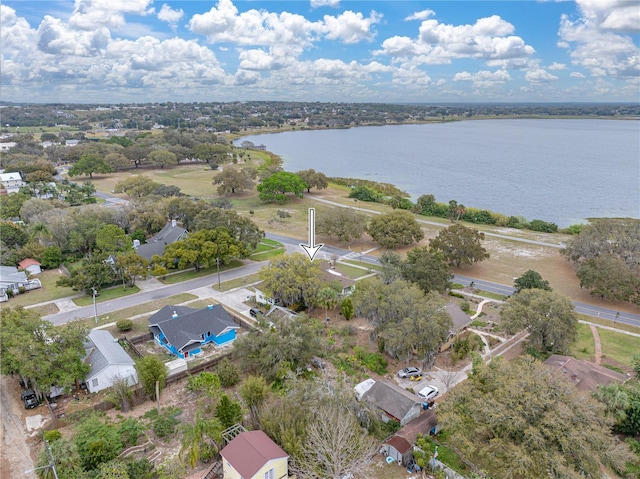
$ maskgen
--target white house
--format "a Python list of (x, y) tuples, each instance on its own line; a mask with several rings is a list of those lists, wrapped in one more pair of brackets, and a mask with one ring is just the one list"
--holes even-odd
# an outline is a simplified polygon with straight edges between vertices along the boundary
[(27, 271), (31, 275), (36, 275), (42, 273), (41, 267), (41, 263), (36, 260), (32, 258), (26, 258), (20, 261), (18, 265), (20, 269)]
[(0, 143), (0, 152), (6, 152), (17, 145), (17, 143), (15, 142), (2, 142), (4, 143)]
[(19, 172), (11, 172), (9, 173), (0, 173), (0, 182), (4, 187), (8, 194), (14, 193), (18, 192), (20, 188), (26, 184), (23, 180)]
[(87, 354), (84, 361), (88, 363), (91, 368), (85, 380), (89, 391), (93, 393), (111, 387), (115, 379), (122, 378), (126, 378), (130, 386), (138, 383), (138, 379), (134, 361), (130, 357), (118, 342), (108, 331), (102, 330), (93, 330), (89, 333), (85, 346), (85, 350)]
[(20, 271), (14, 266), (0, 266), (0, 301), (8, 301), (8, 291), (15, 295), (20, 293), (20, 287), (25, 288), (25, 290), (29, 290), (43, 287), (39, 279), (28, 279), (27, 275), (24, 271)]

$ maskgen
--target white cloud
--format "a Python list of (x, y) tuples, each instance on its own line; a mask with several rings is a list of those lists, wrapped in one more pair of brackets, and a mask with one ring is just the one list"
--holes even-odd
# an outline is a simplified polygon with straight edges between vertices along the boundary
[(405, 18), (405, 21), (418, 20), (425, 20), (430, 17), (434, 15), (435, 15), (435, 11), (428, 9), (420, 11), (416, 12), (415, 12), (411, 15)]
[(500, 85), (507, 81), (511, 80), (511, 77), (506, 70), (498, 70), (494, 72), (483, 70), (472, 74), (466, 71), (460, 72), (454, 76), (453, 81), (468, 81), (472, 82), (474, 88), (484, 88), (495, 87), (496, 85)]
[(580, 17), (575, 20), (566, 15), (562, 15), (559, 33), (560, 39), (558, 45), (569, 50), (573, 64), (582, 66), (588, 69), (593, 76), (602, 76), (606, 75), (622, 78), (627, 78), (640, 76), (640, 49), (632, 37), (624, 33), (640, 33), (640, 9), (635, 1), (623, 0), (578, 0), (577, 4), (580, 11)]
[(56, 18), (46, 15), (38, 28), (38, 47), (40, 51), (54, 55), (81, 56), (88, 57), (101, 56), (110, 39), (110, 34), (108, 28), (98, 26), (91, 30), (86, 30), (70, 29), (67, 24)]
[(562, 70), (566, 69), (566, 64), (562, 63), (554, 62), (552, 64), (548, 66), (548, 69), (551, 70)]
[(177, 24), (184, 15), (184, 11), (181, 9), (176, 10), (172, 9), (169, 5), (163, 4), (161, 9), (158, 13), (157, 16), (159, 20), (166, 22), (173, 28), (176, 28)]
[(577, 78), (586, 78), (585, 75), (579, 72), (571, 72), (570, 75), (570, 77)]
[(116, 29), (125, 25), (125, 14), (146, 15), (150, 14), (154, 10), (149, 6), (154, 0), (75, 0), (75, 8), (69, 20), (69, 26), (74, 29), (92, 30), (99, 26), (104, 26)]
[(381, 21), (382, 16), (372, 11), (367, 19), (361, 12), (346, 11), (336, 17), (330, 16), (324, 16), (324, 21), (326, 28), (326, 37), (333, 40), (340, 40), (344, 43), (349, 44), (359, 43), (361, 41), (371, 41), (375, 35), (370, 28)]
[(531, 83), (535, 83), (538, 84), (542, 83), (546, 83), (557, 80), (559, 78), (555, 76), (540, 68), (534, 70), (528, 71), (525, 76), (525, 79)]
[(335, 8), (339, 7), (340, 3), (340, 0), (311, 0), (310, 5), (313, 8), (325, 7), (326, 6), (330, 7)]
[(375, 55), (389, 55), (395, 59), (399, 56), (403, 62), (409, 57), (414, 56), (413, 61), (424, 64), (446, 64), (455, 59), (468, 58), (474, 58), (494, 63), (490, 66), (499, 66), (510, 67), (514, 64), (526, 63), (535, 52), (534, 48), (525, 43), (523, 39), (517, 36), (511, 35), (514, 31), (513, 25), (494, 14), (494, 16), (478, 19), (474, 25), (453, 25), (441, 23), (435, 19), (428, 19), (421, 22), (418, 36), (416, 40), (398, 36), (389, 38), (382, 43), (382, 49), (374, 52)]

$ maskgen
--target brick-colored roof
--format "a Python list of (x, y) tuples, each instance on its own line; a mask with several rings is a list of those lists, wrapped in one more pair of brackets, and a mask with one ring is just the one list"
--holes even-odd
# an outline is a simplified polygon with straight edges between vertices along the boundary
[(38, 261), (32, 258), (26, 258), (19, 262), (19, 266), (21, 269), (25, 269), (30, 266), (35, 265), (40, 265), (42, 264)]
[(274, 442), (261, 430), (257, 430), (239, 433), (220, 453), (223, 458), (232, 465), (232, 466), (243, 478), (250, 479), (268, 462), (276, 459), (289, 458), (288, 454)]
[(394, 447), (399, 453), (403, 455), (412, 449), (412, 445), (408, 441), (408, 440), (403, 437), (395, 435), (385, 442)]

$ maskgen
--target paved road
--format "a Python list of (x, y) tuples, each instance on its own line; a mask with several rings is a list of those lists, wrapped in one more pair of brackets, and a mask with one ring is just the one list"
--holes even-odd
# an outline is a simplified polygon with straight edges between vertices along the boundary
[[(626, 312), (619, 312), (614, 309), (606, 308), (585, 303), (579, 302), (574, 302), (575, 309), (579, 313), (612, 321), (633, 326), (640, 327), (640, 315)], [(461, 275), (454, 275), (454, 282), (468, 286), (473, 282), (476, 289), (506, 296), (511, 296), (514, 292), (514, 288), (509, 286)], [(371, 264), (378, 264), (378, 259), (372, 256), (334, 247), (324, 246), (317, 254), (317, 256), (325, 259), (330, 259), (335, 255), (342, 258), (347, 257)], [(299, 246), (300, 240), (288, 237), (283, 235), (267, 233), (267, 237), (280, 242), (286, 245), (287, 251), (296, 250), (303, 252)]]
[[(211, 275), (171, 285), (163, 286), (149, 291), (145, 291), (132, 295), (97, 303), (97, 311), (99, 316), (138, 305), (142, 303), (165, 298), (181, 293), (188, 292), (198, 288), (209, 287), (218, 282), (217, 274)], [(45, 316), (42, 318), (49, 321), (56, 325), (63, 324), (72, 320), (77, 319), (94, 317), (93, 305), (81, 307), (70, 311), (57, 313), (52, 315)], [(220, 272), (220, 281), (226, 281), (239, 278), (253, 274), (261, 269), (265, 262), (254, 262), (248, 261), (241, 268)]]

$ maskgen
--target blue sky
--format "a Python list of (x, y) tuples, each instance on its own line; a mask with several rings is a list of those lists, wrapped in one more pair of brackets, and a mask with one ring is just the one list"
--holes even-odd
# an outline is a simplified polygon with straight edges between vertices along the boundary
[(465, 0), (427, 1), (357, 1), (333, 0), (266, 1), (55, 0), (4, 0), (0, 8), (1, 99), (11, 101), (100, 103), (265, 100), (368, 102), (485, 102), (640, 101), (640, 3), (636, 0), (519, 1)]

